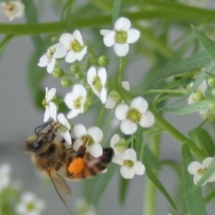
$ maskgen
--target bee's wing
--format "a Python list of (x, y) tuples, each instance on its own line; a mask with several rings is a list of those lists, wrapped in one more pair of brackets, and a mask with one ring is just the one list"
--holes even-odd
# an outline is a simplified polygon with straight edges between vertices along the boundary
[[(103, 153), (101, 157), (96, 158), (89, 154), (88, 152), (84, 154), (85, 153), (80, 153), (80, 157), (79, 154), (79, 152), (77, 152), (77, 157), (73, 159), (69, 165), (67, 170), (68, 172), (68, 178), (75, 180), (89, 178), (100, 173), (105, 170), (110, 162), (111, 162), (113, 154), (113, 149), (111, 148), (103, 148)], [(83, 151), (85, 149), (79, 149)]]
[(61, 176), (61, 175), (57, 173), (53, 174), (51, 174), (47, 169), (47, 172), (56, 191), (59, 197), (63, 203), (70, 213), (72, 215), (72, 213), (69, 208), (66, 201), (65, 197), (66, 195), (70, 195), (71, 194), (71, 190), (70, 188), (65, 181)]

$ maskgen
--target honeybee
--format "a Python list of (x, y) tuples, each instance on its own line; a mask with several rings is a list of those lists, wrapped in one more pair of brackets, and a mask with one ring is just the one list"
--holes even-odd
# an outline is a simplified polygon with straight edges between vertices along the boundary
[[(26, 152), (30, 154), (32, 161), (37, 168), (41, 171), (49, 176), (60, 198), (64, 204), (70, 212), (72, 214), (70, 210), (67, 205), (64, 197), (71, 194), (71, 190), (64, 178), (72, 180), (77, 180), (82, 179), (89, 178), (98, 174), (105, 170), (112, 159), (113, 153), (112, 148), (103, 148), (103, 153), (101, 157), (96, 158), (89, 154), (86, 150), (86, 145), (84, 144), (77, 150), (79, 151), (74, 151), (73, 147), (66, 144), (64, 139), (60, 140), (56, 137), (58, 137), (57, 133), (58, 125), (56, 122), (51, 121), (40, 126), (35, 129), (35, 135), (28, 138), (25, 144), (25, 148)], [(47, 130), (44, 129), (49, 126)]]

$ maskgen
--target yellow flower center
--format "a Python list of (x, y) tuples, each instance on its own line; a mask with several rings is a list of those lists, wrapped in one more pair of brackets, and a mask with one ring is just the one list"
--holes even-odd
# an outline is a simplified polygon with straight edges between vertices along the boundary
[(126, 32), (122, 31), (116, 31), (116, 36), (115, 37), (116, 43), (123, 44), (125, 44), (127, 41), (127, 37), (128, 37)]
[(96, 76), (94, 79), (93, 83), (92, 83), (94, 87), (96, 90), (96, 91), (100, 92), (102, 87), (102, 84), (100, 79), (99, 76)]
[(15, 8), (15, 4), (11, 3), (6, 3), (4, 9), (8, 11), (13, 11)]
[(135, 123), (139, 123), (140, 119), (141, 119), (142, 115), (137, 109), (133, 108), (131, 108), (127, 113), (127, 118), (131, 121)]
[(77, 98), (73, 103), (73, 105), (76, 109), (80, 109), (82, 101), (82, 97)]
[(36, 208), (34, 203), (33, 202), (29, 202), (26, 206), (27, 207), (27, 211), (32, 212), (30, 211), (35, 211)]
[(129, 168), (133, 167), (134, 163), (133, 161), (129, 160), (124, 160), (123, 165), (129, 167)]
[(74, 40), (70, 45), (70, 50), (72, 50), (76, 52), (80, 52), (82, 49), (82, 47), (80, 43), (76, 40)]
[(89, 135), (86, 135), (82, 137), (83, 143), (83, 145), (86, 145), (84, 146), (88, 145), (89, 146), (94, 144), (94, 142), (93, 138)]
[(48, 104), (48, 103), (47, 101), (45, 97), (42, 101), (42, 105), (43, 105), (45, 109)]
[(54, 47), (49, 47), (46, 54), (48, 59), (48, 62), (51, 62), (51, 60), (56, 51), (56, 48)]
[(206, 172), (207, 168), (202, 168), (198, 170), (198, 172), (201, 176), (202, 175)]

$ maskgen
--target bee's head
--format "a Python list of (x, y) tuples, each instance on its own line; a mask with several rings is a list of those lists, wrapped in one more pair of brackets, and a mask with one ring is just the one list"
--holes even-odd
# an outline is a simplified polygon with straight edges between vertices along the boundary
[(48, 147), (49, 143), (45, 140), (44, 135), (36, 135), (29, 137), (26, 141), (25, 145), (25, 149), (27, 153), (40, 153), (44, 151)]

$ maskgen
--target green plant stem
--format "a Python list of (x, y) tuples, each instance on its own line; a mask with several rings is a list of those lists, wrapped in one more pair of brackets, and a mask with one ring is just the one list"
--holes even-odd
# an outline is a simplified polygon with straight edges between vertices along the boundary
[(159, 114), (158, 113), (154, 113), (155, 118), (156, 120), (156, 124), (160, 127), (166, 132), (174, 138), (180, 143), (183, 144), (187, 144), (195, 155), (201, 160), (207, 157), (205, 153), (205, 152), (200, 149), (190, 140), (181, 133), (174, 127), (168, 122)]
[[(146, 182), (144, 188), (144, 198), (143, 215), (153, 215), (157, 214), (156, 211), (156, 187), (152, 181), (148, 178), (146, 178)], [(160, 152), (160, 134), (156, 134), (152, 139), (153, 141), (151, 145), (151, 150), (154, 156), (158, 159)], [(155, 172), (156, 175), (159, 173)]]
[(122, 57), (120, 60), (120, 64), (119, 69), (117, 75), (117, 84), (121, 84), (124, 71), (126, 63), (127, 58), (126, 57)]

